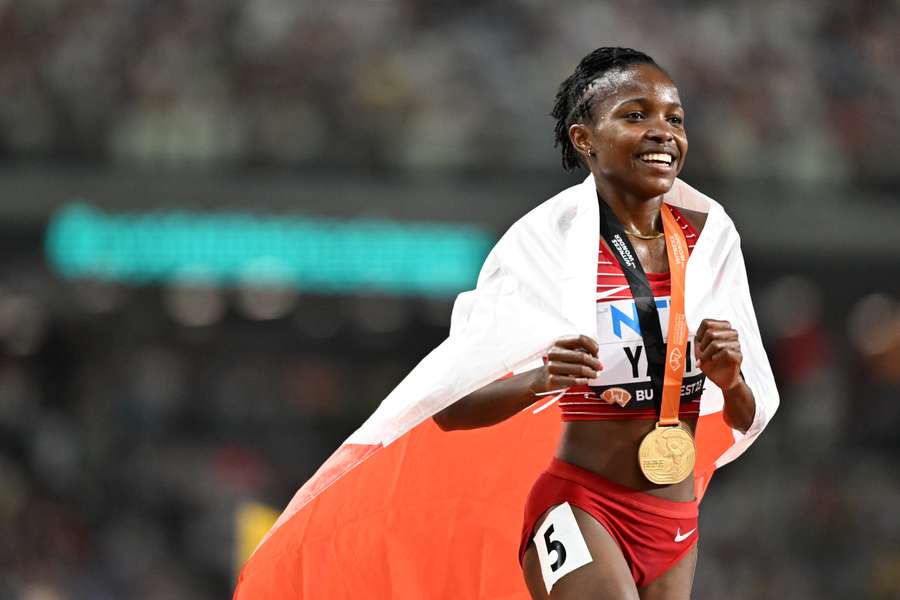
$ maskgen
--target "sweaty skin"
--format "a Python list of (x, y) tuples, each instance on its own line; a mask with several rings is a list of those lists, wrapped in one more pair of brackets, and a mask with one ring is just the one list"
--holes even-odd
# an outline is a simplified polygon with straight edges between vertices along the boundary
[[(599, 95), (589, 120), (571, 125), (568, 136), (597, 183), (598, 200), (607, 202), (626, 231), (648, 234), (663, 230), (659, 212), (663, 194), (669, 191), (682, 168), (688, 147), (683, 112), (676, 86), (664, 71), (652, 65), (637, 65), (608, 72), (589, 87), (584, 96)], [(535, 402), (541, 392), (585, 384), (602, 370), (596, 341), (587, 335), (559, 340), (549, 349), (545, 366), (483, 387), (436, 414), (434, 420), (444, 430), (481, 427), (500, 422)], [(558, 458), (589, 470), (613, 482), (673, 501), (686, 502), (694, 500), (693, 477), (672, 485), (657, 485), (648, 481), (640, 471), (636, 456), (641, 439), (656, 425), (654, 420), (565, 421), (556, 454)], [(660, 599), (689, 598), (697, 550), (642, 590), (636, 590), (618, 547), (606, 531), (589, 516), (576, 508), (574, 513), (594, 558), (593, 566), (579, 569), (562, 579), (551, 595), (553, 599), (586, 597)], [(740, 375), (741, 353), (737, 333), (727, 321), (704, 319), (695, 335), (695, 355), (708, 381), (723, 389), (725, 421), (745, 432), (753, 421), (756, 401)], [(645, 272), (663, 273), (669, 270), (664, 238), (645, 240), (632, 237), (630, 241)], [(523, 565), (526, 581), (533, 598), (546, 598), (534, 545), (530, 544)], [(668, 153), (673, 159), (669, 165), (648, 162), (638, 157), (647, 153)], [(679, 209), (698, 231), (702, 231), (706, 214)], [(684, 420), (693, 432), (697, 419)]]

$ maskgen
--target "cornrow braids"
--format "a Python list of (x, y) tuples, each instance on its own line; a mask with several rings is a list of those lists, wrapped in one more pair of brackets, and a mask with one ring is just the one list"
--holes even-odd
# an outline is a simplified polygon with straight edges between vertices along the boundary
[(630, 48), (614, 47), (602, 47), (593, 51), (581, 60), (573, 73), (560, 84), (551, 115), (556, 119), (554, 147), (561, 147), (563, 169), (574, 170), (582, 166), (582, 159), (568, 137), (568, 129), (572, 124), (589, 119), (597, 99), (597, 94), (588, 93), (591, 86), (606, 73), (615, 69), (623, 69), (635, 64), (649, 64), (659, 67), (651, 57), (639, 51)]

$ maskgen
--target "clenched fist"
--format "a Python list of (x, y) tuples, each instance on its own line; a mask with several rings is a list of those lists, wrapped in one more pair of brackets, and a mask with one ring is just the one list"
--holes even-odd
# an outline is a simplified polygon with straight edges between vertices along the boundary
[(589, 381), (596, 378), (599, 371), (603, 369), (603, 365), (597, 358), (599, 347), (595, 340), (585, 335), (560, 338), (548, 350), (543, 367), (535, 371), (534, 378), (529, 390), (534, 394), (580, 385), (587, 385)]
[(709, 380), (713, 382), (724, 391), (729, 390), (742, 383), (741, 372), (742, 355), (738, 334), (728, 321), (724, 321), (712, 319), (703, 319), (696, 333), (694, 348), (699, 367)]

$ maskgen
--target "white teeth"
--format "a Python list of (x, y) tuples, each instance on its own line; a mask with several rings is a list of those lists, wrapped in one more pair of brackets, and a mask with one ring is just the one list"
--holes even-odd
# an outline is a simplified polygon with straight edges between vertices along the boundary
[(647, 153), (639, 156), (640, 159), (646, 161), (663, 162), (666, 164), (672, 164), (673, 158), (671, 155), (662, 153)]

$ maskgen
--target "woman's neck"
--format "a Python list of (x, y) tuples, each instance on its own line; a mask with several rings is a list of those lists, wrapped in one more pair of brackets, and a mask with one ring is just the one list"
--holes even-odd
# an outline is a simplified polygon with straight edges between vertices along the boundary
[(638, 197), (615, 189), (611, 186), (605, 185), (598, 180), (597, 189), (599, 200), (604, 201), (609, 205), (625, 230), (645, 234), (662, 231), (660, 212), (660, 207), (662, 200), (661, 195), (652, 198)]

